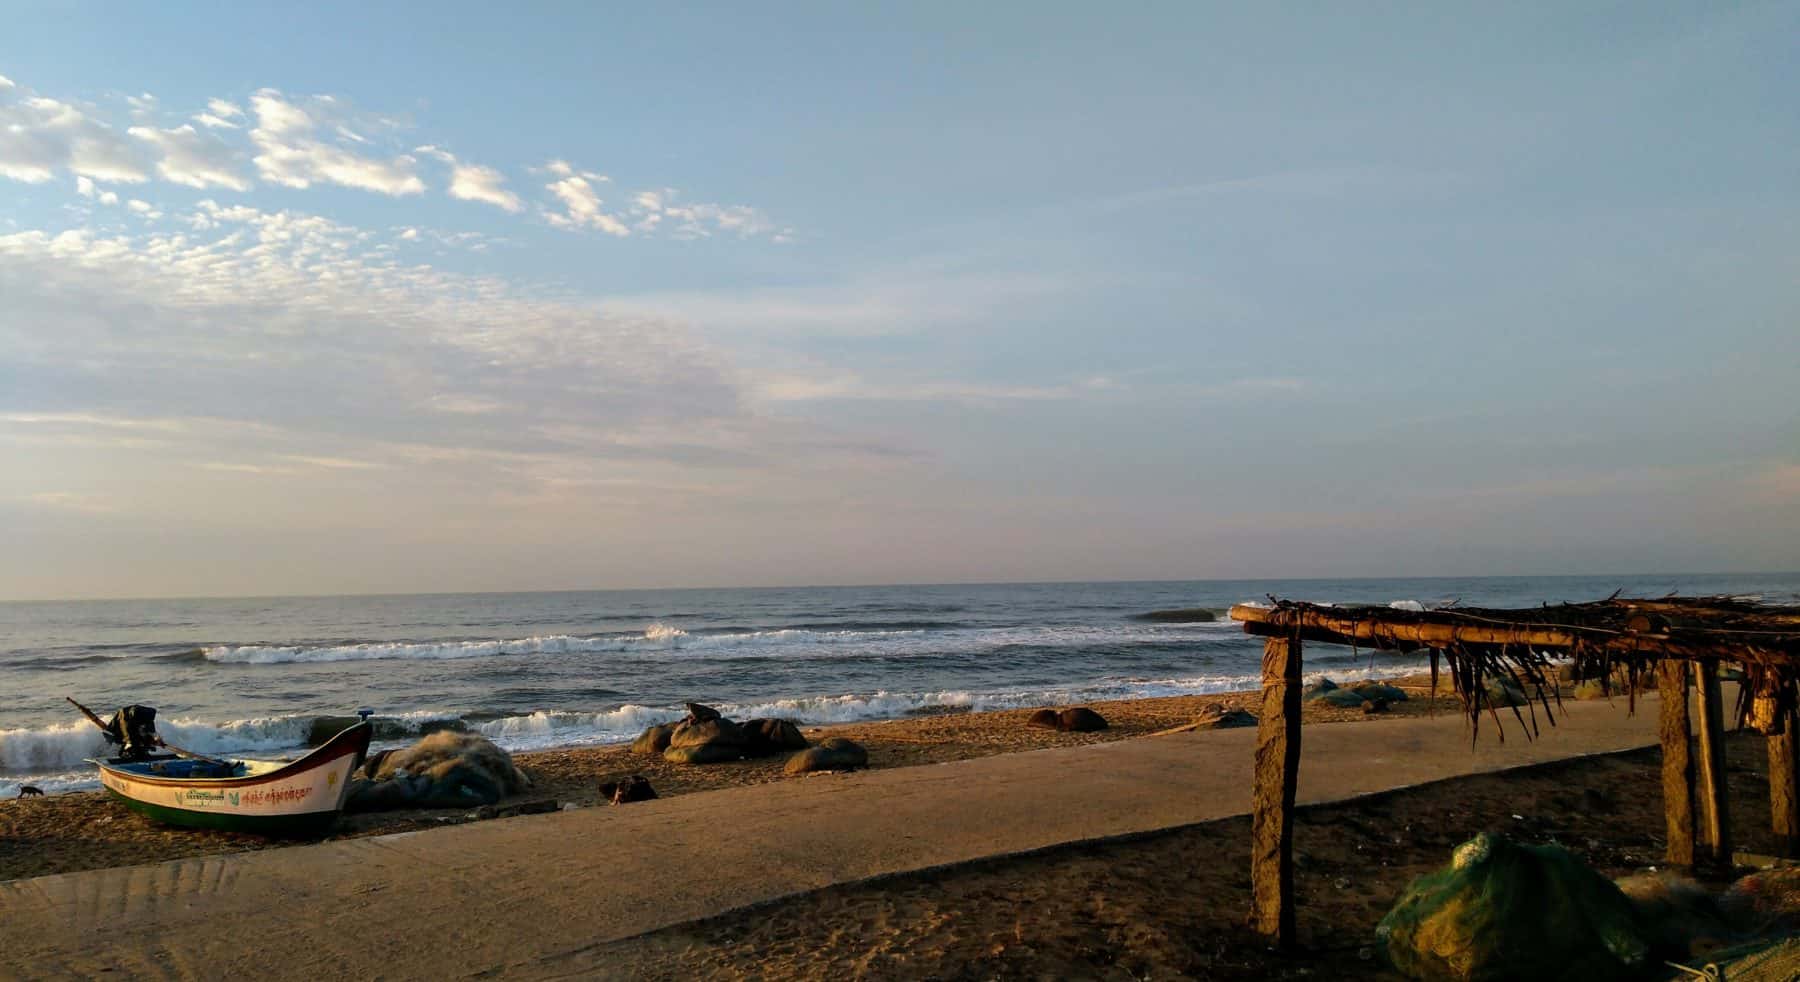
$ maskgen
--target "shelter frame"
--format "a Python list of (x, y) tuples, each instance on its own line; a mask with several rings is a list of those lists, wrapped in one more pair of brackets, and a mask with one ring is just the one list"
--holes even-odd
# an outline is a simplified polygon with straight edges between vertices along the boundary
[[(1261, 713), (1256, 743), (1252, 819), (1252, 928), (1283, 948), (1296, 944), (1293, 838), (1301, 740), (1302, 644), (1311, 641), (1384, 651), (1430, 651), (1433, 694), (1445, 665), (1476, 740), (1484, 712), (1500, 725), (1499, 709), (1507, 707), (1530, 738), (1538, 734), (1538, 709), (1552, 726), (1560, 701), (1556, 663), (1567, 658), (1579, 678), (1596, 679), (1607, 692), (1618, 682), (1635, 712), (1638, 689), (1653, 684), (1659, 693), (1662, 784), (1670, 865), (1731, 862), (1731, 829), (1724, 760), (1725, 713), (1720, 682), (1721, 662), (1742, 665), (1736, 721), (1767, 735), (1772, 825), (1786, 856), (1800, 855), (1800, 778), (1796, 771), (1796, 678), (1800, 676), (1800, 611), (1729, 598), (1621, 599), (1616, 595), (1603, 601), (1519, 609), (1448, 607), (1427, 611), (1320, 605), (1283, 600), (1234, 606), (1229, 615), (1249, 634), (1263, 638)], [(1524, 691), (1529, 719), (1515, 706), (1497, 707), (1487, 688), (1496, 679)], [(1695, 691), (1696, 712), (1690, 712), (1689, 687)]]

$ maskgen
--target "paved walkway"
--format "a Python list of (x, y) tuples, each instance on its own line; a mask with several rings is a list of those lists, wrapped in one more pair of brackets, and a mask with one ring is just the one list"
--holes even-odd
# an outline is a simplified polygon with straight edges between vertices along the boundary
[[(604, 971), (602, 945), (651, 930), (833, 884), (1091, 839), (1138, 833), (1241, 814), (1249, 809), (1253, 729), (1175, 735), (918, 767), (827, 776), (657, 800), (618, 808), (592, 808), (426, 831), (0, 883), (0, 975), (202, 978), (433, 978), (496, 974), (512, 977), (576, 976)], [(1533, 743), (1509, 722), (1507, 742), (1495, 740), (1488, 720), (1475, 750), (1457, 716), (1306, 727), (1300, 799), (1318, 802), (1465, 774), (1655, 743), (1656, 701), (1649, 697), (1630, 718), (1623, 703), (1576, 703)]]

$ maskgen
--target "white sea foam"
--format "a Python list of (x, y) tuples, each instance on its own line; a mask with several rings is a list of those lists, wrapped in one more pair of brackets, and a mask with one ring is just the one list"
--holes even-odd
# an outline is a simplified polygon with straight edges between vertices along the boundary
[(517, 655), (628, 652), (668, 652), (685, 650), (792, 645), (798, 643), (828, 643), (923, 635), (924, 630), (834, 631), (787, 629), (696, 635), (671, 625), (654, 624), (639, 635), (607, 635), (588, 637), (561, 635), (502, 640), (427, 642), (375, 642), (319, 647), (254, 645), (209, 647), (202, 650), (206, 661), (234, 664), (267, 664), (402, 659), (462, 659)]
[(84, 759), (104, 755), (107, 745), (99, 730), (85, 722), (58, 724), (37, 729), (25, 728), (0, 730), (0, 771), (19, 772), (40, 772), (66, 769), (80, 765)]

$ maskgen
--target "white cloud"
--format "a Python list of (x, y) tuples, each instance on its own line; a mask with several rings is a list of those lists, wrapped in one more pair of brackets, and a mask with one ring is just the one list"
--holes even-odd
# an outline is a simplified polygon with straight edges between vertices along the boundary
[(135, 183), (148, 178), (131, 142), (115, 129), (73, 104), (40, 96), (9, 81), (0, 88), (0, 177), (37, 184), (49, 180), (60, 170), (101, 181)]
[(191, 118), (209, 128), (238, 129), (244, 114), (243, 110), (235, 104), (226, 100), (216, 98), (208, 100), (206, 111), (197, 114)]
[(416, 160), (405, 153), (386, 160), (363, 155), (324, 141), (317, 132), (322, 121), (340, 111), (336, 100), (315, 100), (311, 110), (287, 99), (276, 89), (261, 89), (251, 97), (251, 106), (258, 122), (249, 134), (258, 152), (253, 159), (259, 173), (265, 180), (293, 188), (307, 188), (316, 183), (328, 183), (395, 196), (422, 193), (426, 187), (413, 171)]
[(452, 166), (451, 182), (448, 191), (453, 198), (490, 204), (516, 214), (524, 208), (523, 203), (517, 194), (504, 188), (505, 176), (497, 170), (489, 167), (461, 162), (452, 153), (433, 146), (418, 147), (415, 152), (432, 156)]
[[(606, 212), (591, 179), (598, 175), (570, 174), (545, 186), (562, 203), (564, 210), (560, 212), (546, 210), (545, 217), (552, 225), (568, 228), (593, 228), (618, 237), (629, 236), (630, 230), (620, 218)], [(561, 161), (551, 163), (551, 171), (558, 173), (557, 166)]]
[[(565, 455), (598, 461), (619, 453), (638, 461), (723, 452), (677, 438), (664, 447), (630, 437), (653, 425), (673, 431), (742, 413), (742, 392), (717, 355), (678, 326), (654, 318), (609, 316), (586, 305), (521, 297), (504, 282), (396, 262), (375, 250), (388, 238), (312, 215), (205, 203), (182, 217), (189, 232), (120, 236), (81, 230), (0, 234), (0, 375), (30, 370), (40, 392), (80, 393), (81, 410), (14, 404), (14, 414), (57, 418), (59, 425), (114, 438), (173, 440), (206, 461), (243, 461), (252, 451), (278, 466), (308, 466), (350, 473), (387, 463), (394, 445)], [(110, 417), (234, 422), (132, 431), (103, 423)], [(26, 423), (0, 418), (0, 432)]]
[(680, 192), (670, 188), (641, 190), (624, 195), (627, 206), (608, 212), (594, 184), (611, 180), (603, 175), (576, 169), (565, 160), (551, 160), (542, 170), (560, 178), (546, 185), (546, 189), (562, 203), (562, 211), (544, 210), (544, 216), (553, 226), (570, 229), (593, 228), (621, 238), (637, 233), (661, 232), (679, 240), (703, 239), (718, 234), (744, 239), (766, 237), (775, 242), (790, 242), (795, 230), (777, 226), (755, 207), (682, 202)]
[(198, 131), (191, 125), (185, 124), (172, 129), (159, 129), (152, 127), (133, 127), (128, 130), (130, 135), (156, 148), (161, 156), (156, 171), (166, 180), (189, 187), (200, 189), (220, 187), (238, 191), (248, 191), (250, 182), (239, 173), (236, 166), (241, 155), (215, 136)]
[(118, 204), (120, 199), (116, 193), (111, 191), (98, 189), (93, 180), (85, 176), (77, 176), (76, 181), (77, 193), (83, 197), (98, 201), (104, 205), (113, 206)]
[(148, 220), (156, 220), (163, 217), (163, 213), (148, 202), (137, 199), (130, 199), (126, 204), (130, 211)]

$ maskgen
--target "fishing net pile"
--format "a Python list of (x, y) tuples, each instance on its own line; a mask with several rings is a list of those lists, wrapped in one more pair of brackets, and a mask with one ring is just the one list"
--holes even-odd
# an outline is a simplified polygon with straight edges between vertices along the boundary
[(530, 780), (515, 767), (509, 754), (481, 735), (440, 730), (407, 748), (373, 754), (355, 775), (345, 807), (346, 811), (373, 811), (403, 808), (443, 808), (488, 805), (530, 788)]
[(1415, 879), (1376, 930), (1388, 962), (1407, 977), (1422, 980), (1578, 979), (1582, 982), (1700, 977), (1733, 980), (1800, 978), (1800, 943), (1794, 938), (1800, 920), (1800, 869), (1772, 870), (1745, 877), (1720, 896), (1689, 880), (1661, 874), (1639, 874), (1614, 883), (1559, 846), (1528, 846), (1484, 833), (1458, 847), (1448, 868)]

